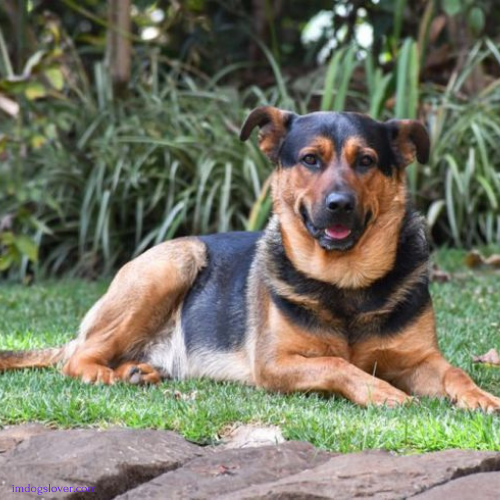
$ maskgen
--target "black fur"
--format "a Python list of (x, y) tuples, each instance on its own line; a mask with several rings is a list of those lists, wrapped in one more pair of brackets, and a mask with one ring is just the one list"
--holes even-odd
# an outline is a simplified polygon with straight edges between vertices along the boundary
[(254, 257), (257, 242), (263, 233), (255, 232), (236, 232), (205, 236), (198, 238), (206, 245), (207, 255), (207, 266), (201, 271), (183, 303), (181, 318), (187, 352), (200, 347), (222, 351), (231, 351), (241, 346), (245, 336), (247, 313), (246, 295), (249, 271)]
[[(274, 302), (289, 319), (308, 329), (324, 332), (339, 333), (346, 336), (349, 342), (353, 343), (366, 336), (396, 334), (420, 316), (421, 312), (430, 304), (431, 299), (428, 289), (429, 282), (426, 266), (417, 282), (401, 301), (384, 314), (377, 313), (385, 308), (389, 299), (405, 282), (411, 273), (428, 261), (428, 246), (421, 217), (409, 207), (402, 224), (395, 264), (391, 271), (368, 287), (357, 289), (346, 289), (307, 277), (295, 268), (286, 255), (281, 239), (281, 233), (278, 225), (271, 225), (265, 237), (265, 242), (269, 255), (268, 266), (271, 270), (267, 281)], [(331, 325), (322, 323), (317, 313), (287, 299), (278, 293), (279, 285), (273, 277), (273, 270), (278, 280), (289, 285), (297, 296), (306, 296), (319, 301), (321, 308), (331, 313), (342, 325), (339, 332), (338, 323)], [(370, 314), (370, 322), (360, 321), (360, 316)]]
[[(254, 259), (259, 259), (257, 265), (261, 268), (273, 301), (290, 320), (310, 331), (321, 335), (336, 334), (345, 335), (350, 345), (372, 335), (384, 336), (397, 334), (419, 317), (432, 300), (428, 291), (429, 281), (426, 265), (429, 255), (423, 221), (416, 212), (408, 208), (402, 225), (394, 268), (367, 288), (344, 289), (328, 283), (309, 278), (296, 269), (286, 255), (282, 242), (279, 224), (275, 222), (270, 224), (264, 233), (228, 233), (201, 237), (207, 248), (207, 265), (197, 278), (182, 306), (182, 324), (188, 353), (197, 348), (205, 348), (220, 351), (232, 351), (242, 346), (247, 325), (247, 288), (249, 271)], [(323, 322), (317, 313), (280, 295), (277, 280), (290, 286), (297, 296), (310, 298), (318, 301), (322, 309), (329, 312), (337, 320), (331, 324)], [(394, 305), (387, 312), (381, 312), (387, 305), (389, 298), (403, 286), (410, 275), (424, 264), (424, 269), (416, 282), (400, 302)], [(262, 237), (263, 252), (256, 253), (257, 244)], [(368, 322), (359, 320), (366, 314), (371, 315)]]
[(281, 165), (286, 168), (292, 167), (300, 162), (299, 153), (301, 149), (310, 144), (315, 137), (321, 136), (332, 140), (336, 151), (341, 151), (346, 140), (354, 136), (362, 137), (367, 143), (367, 145), (375, 150), (379, 158), (378, 168), (387, 176), (392, 176), (393, 168), (398, 162), (392, 146), (394, 127), (384, 123), (376, 121), (366, 116), (355, 113), (316, 112), (303, 116), (296, 116), (290, 122), (290, 127), (281, 147), (280, 154)]

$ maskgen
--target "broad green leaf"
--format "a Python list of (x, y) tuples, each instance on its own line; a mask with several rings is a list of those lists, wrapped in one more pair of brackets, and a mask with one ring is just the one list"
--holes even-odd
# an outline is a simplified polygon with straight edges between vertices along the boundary
[(0, 233), (0, 243), (1, 243), (6, 246), (10, 246), (14, 244), (14, 240), (15, 238), (14, 234), (10, 231), (5, 231)]
[(11, 77), (11, 78), (0, 80), (0, 89), (4, 90), (8, 94), (13, 95), (17, 95), (23, 93), (26, 89), (29, 84), (29, 82), (26, 78), (22, 77)]
[(38, 260), (38, 248), (32, 239), (27, 236), (23, 235), (16, 235), (14, 240), (14, 244), (21, 254), (27, 257), (30, 261), (35, 262)]
[(474, 35), (478, 36), (483, 30), (485, 25), (485, 15), (482, 9), (477, 6), (473, 6), (469, 12), (467, 20), (468, 24), (472, 31)]
[(10, 268), (14, 261), (13, 255), (10, 253), (6, 253), (8, 254), (1, 255), (0, 258), (0, 272), (5, 271)]
[(30, 143), (31, 145), (34, 149), (38, 149), (41, 147), (46, 143), (47, 139), (43, 136), (39, 134), (35, 134), (37, 135), (33, 135), (30, 139)]
[(56, 90), (61, 91), (64, 87), (64, 77), (62, 72), (58, 67), (54, 67), (47, 69), (44, 73), (45, 76), (50, 83)]
[(329, 63), (325, 80), (320, 108), (322, 111), (326, 111), (331, 110), (337, 77), (337, 74), (339, 66), (344, 50), (340, 49), (334, 53)]
[(462, 0), (443, 0), (442, 6), (443, 5), (444, 10), (448, 16), (453, 16), (459, 14), (462, 10), (463, 9)]
[(24, 91), (25, 95), (28, 100), (35, 100), (39, 98), (45, 97), (47, 93), (45, 87), (39, 82), (34, 81), (28, 83)]

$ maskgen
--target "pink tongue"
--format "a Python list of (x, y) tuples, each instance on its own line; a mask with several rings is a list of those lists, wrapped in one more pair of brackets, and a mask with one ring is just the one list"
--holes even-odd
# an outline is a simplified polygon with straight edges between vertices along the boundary
[(325, 229), (325, 234), (329, 237), (333, 239), (343, 239), (349, 236), (351, 232), (351, 230), (342, 225), (338, 224), (340, 225), (335, 225), (329, 228)]

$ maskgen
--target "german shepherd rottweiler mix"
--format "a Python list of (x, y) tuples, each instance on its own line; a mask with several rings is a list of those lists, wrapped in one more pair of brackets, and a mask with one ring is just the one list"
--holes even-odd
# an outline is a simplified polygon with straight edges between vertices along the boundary
[(460, 407), (490, 411), (500, 410), (500, 399), (478, 388), (465, 372), (448, 364), (438, 349), (433, 309), (428, 287), (428, 247), (422, 218), (408, 205), (404, 167), (414, 161), (427, 162), (429, 153), (429, 135), (420, 123), (408, 120), (380, 123), (358, 113), (318, 112), (301, 116), (272, 107), (260, 107), (251, 112), (243, 126), (240, 139), (247, 140), (255, 127), (260, 127), (260, 148), (277, 167), (272, 180), (273, 216), (263, 233), (235, 233), (183, 238), (158, 245), (121, 268), (106, 294), (89, 310), (81, 325), (79, 337), (60, 348), (23, 352), (3, 352), (0, 356), (0, 369), (48, 366), (62, 361), (64, 374), (90, 382), (110, 384), (120, 380), (132, 383), (155, 383), (164, 378), (209, 377), (218, 380), (235, 380), (276, 391), (316, 391), (339, 394), (360, 405), (393, 405), (408, 402), (412, 395), (447, 397)]

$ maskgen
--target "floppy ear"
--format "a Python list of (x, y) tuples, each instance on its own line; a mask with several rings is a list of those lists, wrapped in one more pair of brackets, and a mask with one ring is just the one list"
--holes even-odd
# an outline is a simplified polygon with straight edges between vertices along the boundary
[(288, 131), (288, 128), (292, 120), (295, 115), (293, 113), (269, 106), (255, 108), (245, 120), (240, 133), (240, 140), (244, 141), (248, 139), (254, 128), (258, 126), (260, 129), (258, 139), (260, 148), (272, 162), (276, 163), (278, 159), (279, 150)]
[(416, 158), (418, 162), (424, 164), (428, 162), (430, 151), (430, 141), (428, 133), (426, 129), (420, 122), (413, 120), (391, 120), (386, 123), (389, 127), (391, 144), (395, 155), (398, 166), (404, 167), (413, 162)]

